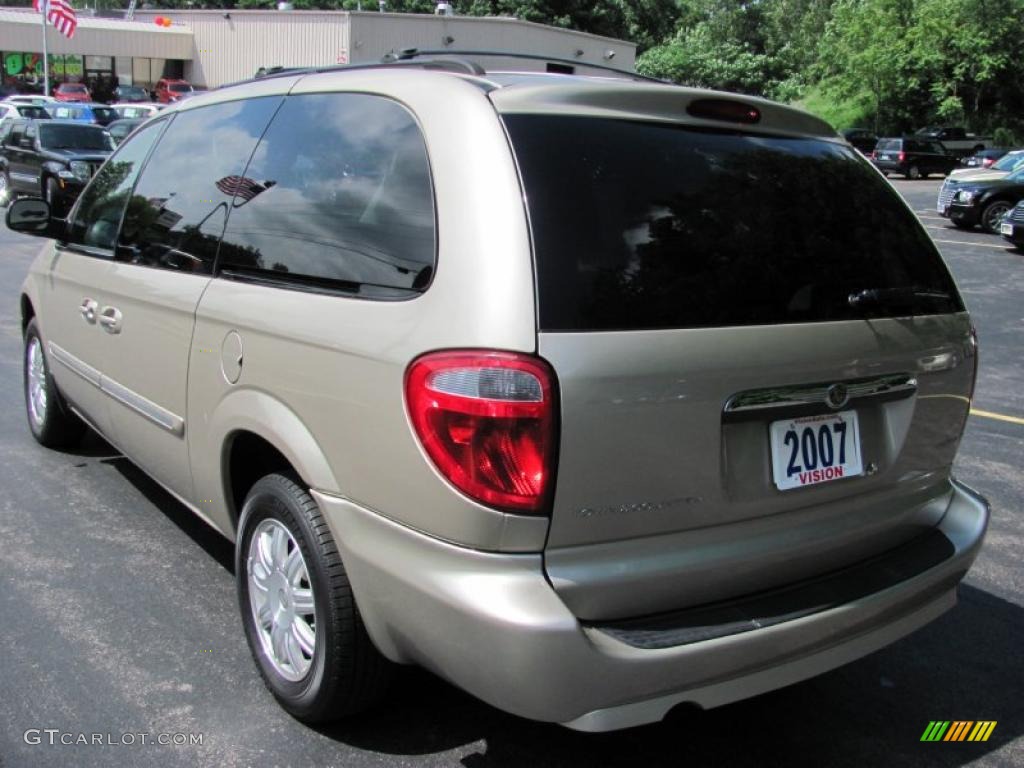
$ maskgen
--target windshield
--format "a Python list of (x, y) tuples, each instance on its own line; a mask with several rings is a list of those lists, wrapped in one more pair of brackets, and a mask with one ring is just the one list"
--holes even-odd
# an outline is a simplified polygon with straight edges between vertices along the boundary
[(192, 86), (188, 84), (169, 84), (169, 90), (173, 92), (187, 92), (193, 90)]
[(114, 148), (109, 134), (102, 128), (85, 125), (39, 125), (39, 136), (40, 144), (43, 148), (52, 150), (61, 149), (110, 151)]
[(1006, 181), (1017, 182), (1024, 182), (1024, 167), (1018, 168), (1006, 177)]
[(146, 94), (142, 88), (131, 86), (127, 87), (123, 86), (119, 89), (121, 96), (128, 96), (132, 97), (139, 96), (145, 96)]
[[(517, 114), (504, 117), (521, 172), (533, 236), (540, 327), (547, 331), (619, 330), (805, 323), (954, 312), (962, 309), (953, 282), (930, 238), (900, 197), (851, 146), (818, 139), (758, 136), (607, 118)], [(869, 309), (852, 304), (848, 297), (866, 289), (891, 290), (894, 300)]]
[(992, 170), (1011, 171), (1024, 161), (1024, 153), (1012, 153), (1004, 156), (992, 165)]

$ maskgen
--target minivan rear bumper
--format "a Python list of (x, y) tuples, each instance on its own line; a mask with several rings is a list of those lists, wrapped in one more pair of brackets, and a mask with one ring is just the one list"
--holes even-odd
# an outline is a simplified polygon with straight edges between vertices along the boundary
[(879, 649), (921, 627), (955, 605), (957, 583), (963, 578), (980, 548), (988, 520), (988, 502), (964, 485), (952, 482), (946, 513), (930, 537), (944, 536), (942, 561), (929, 560), (924, 570), (869, 594), (765, 626), (733, 633), (709, 632), (710, 639), (690, 638), (672, 646), (632, 644), (620, 632), (581, 624), (554, 592), (544, 575), (542, 556), (485, 553), (451, 545), (405, 527), (340, 497), (314, 492), (338, 542), (365, 625), (378, 648), (392, 660), (424, 666), (490, 704), (523, 717), (559, 723), (584, 731), (606, 731), (658, 721), (674, 706), (690, 702), (706, 709), (756, 695), (820, 674)]

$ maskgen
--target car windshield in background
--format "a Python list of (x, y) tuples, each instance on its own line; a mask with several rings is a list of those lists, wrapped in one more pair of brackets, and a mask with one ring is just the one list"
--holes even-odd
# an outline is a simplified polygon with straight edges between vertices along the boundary
[(1024, 153), (1011, 153), (1004, 156), (992, 165), (992, 170), (1009, 171), (1014, 170), (1019, 164), (1024, 163)]
[(187, 84), (171, 84), (168, 89), (173, 92), (189, 92), (193, 90), (192, 86)]
[(109, 134), (101, 128), (84, 125), (63, 125), (39, 125), (39, 132), (40, 143), (42, 147), (50, 150), (63, 149), (110, 151), (114, 148)]
[[(817, 322), (962, 311), (952, 280), (929, 237), (892, 187), (850, 146), (824, 140), (743, 135), (624, 120), (517, 114), (504, 116), (524, 180), (534, 241), (541, 329), (561, 331), (710, 327)], [(861, 303), (850, 298), (867, 289), (885, 299)]]

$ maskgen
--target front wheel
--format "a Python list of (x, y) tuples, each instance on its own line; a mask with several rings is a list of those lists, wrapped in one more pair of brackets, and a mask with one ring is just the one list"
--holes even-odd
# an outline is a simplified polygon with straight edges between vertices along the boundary
[(0, 206), (6, 206), (14, 199), (14, 194), (10, 182), (10, 178), (7, 171), (5, 170), (0, 171)]
[(1009, 202), (996, 200), (990, 203), (986, 206), (981, 215), (981, 224), (983, 229), (990, 234), (999, 234), (1000, 229), (1000, 225), (1003, 219), (1013, 206)]
[(363, 625), (338, 549), (316, 502), (293, 477), (273, 473), (255, 483), (243, 506), (235, 560), (239, 603), (248, 642), (266, 685), (284, 709), (300, 720), (311, 723), (329, 721), (366, 709), (384, 696), (393, 666), (375, 649)]
[(58, 215), (59, 190), (57, 180), (52, 177), (48, 177), (45, 181), (44, 186), (44, 198), (50, 208), (51, 214)]
[(906, 178), (912, 180), (917, 180), (923, 177), (922, 176), (920, 169), (917, 165), (911, 165), (906, 174)]
[(49, 448), (60, 448), (75, 445), (85, 432), (85, 424), (69, 410), (60, 394), (49, 369), (37, 323), (34, 317), (26, 327), (24, 338), (24, 363), (23, 378), (27, 417), (32, 434), (39, 443)]

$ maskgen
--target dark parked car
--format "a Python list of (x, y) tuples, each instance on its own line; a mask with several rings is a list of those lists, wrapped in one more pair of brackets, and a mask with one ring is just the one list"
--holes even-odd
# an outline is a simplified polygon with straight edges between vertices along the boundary
[(979, 179), (956, 182), (952, 187), (952, 198), (944, 213), (958, 228), (969, 228), (980, 225), (986, 232), (1000, 234), (1000, 226), (1004, 217), (1020, 200), (1024, 199), (1024, 167), (1001, 179)]
[(1024, 250), (1024, 199), (1015, 206), (1003, 220), (1000, 226), (1000, 233), (1019, 250)]
[(138, 126), (142, 124), (146, 120), (139, 118), (134, 119), (122, 119), (114, 121), (107, 126), (107, 129), (115, 143), (119, 144)]
[(107, 125), (120, 117), (116, 110), (109, 106), (100, 104), (57, 104), (49, 106), (49, 111), (52, 117), (56, 119), (69, 120), (96, 124), (103, 126)]
[(959, 159), (954, 155), (950, 154), (940, 142), (920, 137), (904, 137), (900, 138), (881, 138), (870, 156), (873, 163), (885, 174), (894, 173), (901, 174), (910, 179), (926, 178), (932, 174), (946, 175), (958, 165)]
[(144, 88), (137, 86), (119, 86), (113, 91), (114, 101), (120, 103), (138, 103), (151, 101), (150, 95)]
[(59, 217), (65, 215), (83, 188), (114, 148), (113, 140), (103, 127), (70, 121), (17, 119), (6, 121), (0, 129), (0, 196), (6, 201), (20, 194), (44, 197)]
[(866, 154), (870, 153), (875, 147), (878, 141), (878, 137), (873, 132), (866, 129), (855, 128), (843, 131), (842, 134), (847, 141), (857, 149)]
[(997, 149), (989, 149), (983, 150), (962, 159), (961, 165), (970, 168), (989, 168), (1009, 152), (1009, 148), (999, 148)]

